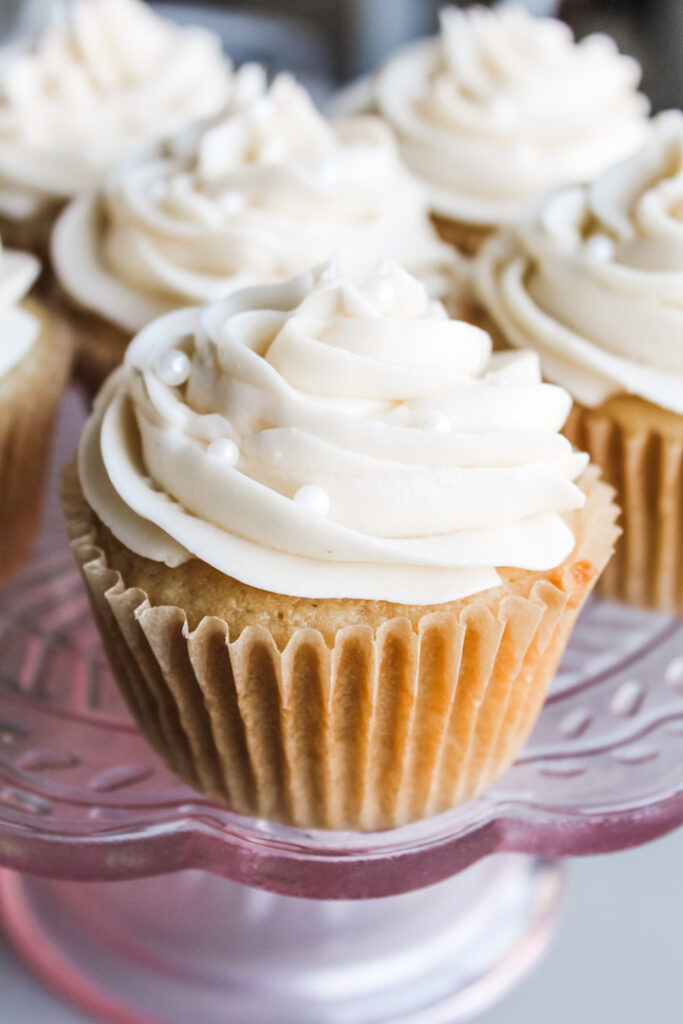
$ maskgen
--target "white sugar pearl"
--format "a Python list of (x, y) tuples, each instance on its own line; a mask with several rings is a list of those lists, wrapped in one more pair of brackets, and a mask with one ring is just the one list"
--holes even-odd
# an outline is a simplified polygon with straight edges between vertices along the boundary
[(228, 438), (219, 438), (212, 441), (209, 445), (207, 451), (209, 455), (218, 459), (228, 466), (233, 467), (239, 462), (240, 452), (237, 444), (232, 440)]
[(220, 196), (220, 207), (227, 213), (237, 213), (243, 210), (245, 206), (245, 198), (241, 193), (234, 191), (229, 191)]
[(380, 309), (385, 310), (389, 309), (395, 300), (395, 293), (393, 285), (385, 278), (377, 278), (368, 282), (365, 286), (363, 290), (367, 298)]
[(433, 411), (424, 415), (419, 424), (420, 428), (427, 431), (440, 432), (449, 432), (451, 429), (451, 423), (447, 415), (438, 411)]
[(162, 383), (170, 387), (176, 387), (185, 383), (190, 375), (191, 364), (188, 356), (180, 350), (172, 349), (161, 354), (157, 359), (155, 365), (156, 373)]
[(322, 488), (316, 485), (304, 485), (297, 490), (293, 497), (293, 501), (304, 509), (324, 517), (329, 513), (330, 507), (330, 498), (327, 492)]
[(515, 100), (509, 97), (501, 97), (494, 99), (490, 107), (491, 113), (496, 122), (500, 124), (510, 124), (519, 114), (519, 107)]
[(595, 234), (588, 239), (585, 244), (584, 250), (588, 258), (597, 262), (608, 262), (614, 257), (614, 243), (609, 237), (603, 234)]

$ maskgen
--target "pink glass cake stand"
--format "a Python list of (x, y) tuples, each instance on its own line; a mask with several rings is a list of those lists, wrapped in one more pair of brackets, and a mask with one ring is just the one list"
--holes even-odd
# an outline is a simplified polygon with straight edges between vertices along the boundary
[[(461, 809), (406, 828), (375, 834), (307, 832), (244, 818), (211, 804), (175, 780), (138, 733), (112, 682), (62, 530), (56, 500), (51, 496), (34, 557), (0, 597), (0, 914), (10, 937), (32, 966), (56, 988), (98, 1019), (138, 1024), (372, 1024), (382, 1021), (440, 1024), (466, 1019), (500, 996), (535, 961), (551, 937), (560, 887), (560, 870), (552, 858), (617, 850), (648, 841), (683, 823), (683, 623), (597, 601), (587, 605), (533, 737), (515, 765), (491, 791)], [(70, 454), (82, 415), (74, 395), (68, 397), (58, 436), (58, 462)]]

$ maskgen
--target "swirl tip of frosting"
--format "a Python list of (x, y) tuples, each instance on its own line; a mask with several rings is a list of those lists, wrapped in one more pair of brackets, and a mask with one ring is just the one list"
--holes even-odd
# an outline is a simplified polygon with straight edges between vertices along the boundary
[(183, 129), (187, 125), (213, 115), (229, 101), (233, 84), (233, 64), (224, 56), (220, 37), (208, 29), (180, 24), (161, 16), (142, 0), (78, 0), (73, 4), (60, 6), (37, 37), (19, 42), (5, 57), (0, 76), (0, 203), (6, 214), (22, 220), (49, 205), (93, 188), (115, 161), (135, 149)]
[(467, 223), (493, 225), (512, 222), (532, 195), (572, 180), (587, 180), (633, 150), (645, 135), (649, 102), (637, 91), (642, 72), (636, 59), (620, 53), (614, 41), (600, 34), (576, 41), (570, 27), (557, 19), (535, 17), (523, 6), (505, 4), (492, 9), (475, 6), (445, 8), (441, 14), (441, 32), (437, 37), (413, 44), (388, 59), (375, 78), (375, 99), (378, 109), (398, 133), (405, 162), (430, 189), (433, 209), (443, 216)]
[(288, 76), (278, 76), (269, 87), (262, 69), (244, 65), (236, 74), (233, 102), (216, 117), (190, 128), (160, 146), (118, 163), (103, 179), (95, 194), (71, 205), (61, 216), (53, 233), (53, 261), (62, 286), (79, 303), (128, 330), (135, 330), (167, 309), (210, 302), (254, 282), (284, 281), (335, 252), (351, 254), (369, 264), (384, 254), (393, 255), (426, 282), (433, 295), (454, 301), (464, 273), (462, 258), (438, 236), (429, 216), (426, 190), (403, 165), (392, 129), (376, 117), (354, 117), (332, 122), (325, 119), (304, 87)]
[(597, 406), (616, 394), (632, 395), (677, 414), (683, 413), (683, 357), (679, 340), (683, 333), (683, 114), (677, 110), (657, 115), (643, 147), (587, 184), (561, 188), (537, 198), (517, 224), (494, 236), (484, 247), (475, 264), (474, 279), (480, 299), (509, 342), (519, 346), (532, 345), (540, 354), (545, 375), (566, 387), (584, 406)]

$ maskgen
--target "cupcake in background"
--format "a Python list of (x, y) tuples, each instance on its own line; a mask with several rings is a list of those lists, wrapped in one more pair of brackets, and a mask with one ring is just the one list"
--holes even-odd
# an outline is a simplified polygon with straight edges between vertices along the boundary
[(6, 243), (46, 257), (50, 230), (57, 212), (66, 201), (93, 188), (116, 160), (133, 149), (159, 139), (193, 121), (213, 115), (225, 105), (231, 93), (232, 69), (222, 54), (220, 38), (201, 28), (182, 28), (154, 13), (143, 0), (76, 0), (69, 8), (61, 5), (38, 40), (6, 47), (0, 62), (0, 231)]
[(683, 615), (683, 114), (676, 110), (656, 117), (650, 139), (637, 155), (608, 171), (590, 185), (565, 188), (539, 200), (520, 224), (489, 241), (478, 258), (474, 274), (479, 298), (499, 337), (509, 345), (534, 349), (540, 356), (545, 377), (569, 390), (576, 402), (566, 434), (599, 465), (616, 491), (622, 510), (623, 532), (615, 556), (599, 585), (603, 596)]
[(71, 346), (66, 333), (51, 322), (38, 303), (25, 299), (40, 271), (39, 261), (31, 255), (0, 248), (0, 584), (5, 582), (27, 557), (37, 529), (48, 465), (54, 415), (67, 379), (71, 360)]
[(451, 248), (439, 239), (430, 221), (425, 190), (402, 166), (391, 130), (377, 118), (361, 117), (330, 123), (318, 112), (305, 89), (283, 74), (268, 89), (263, 70), (252, 64), (238, 71), (231, 110), (208, 125), (189, 131), (154, 155), (144, 155), (114, 169), (96, 193), (73, 202), (59, 218), (52, 240), (53, 265), (60, 288), (61, 308), (78, 335), (79, 373), (93, 392), (122, 357), (129, 338), (152, 318), (175, 308), (214, 301), (247, 285), (288, 279), (337, 252), (368, 268), (380, 257), (399, 258), (440, 299), (453, 295), (459, 264)]
[(570, 29), (559, 20), (533, 17), (522, 6), (506, 5), (492, 10), (475, 6), (463, 10), (453, 7), (442, 10), (440, 36), (413, 44), (389, 59), (376, 75), (373, 105), (397, 132), (404, 161), (429, 188), (434, 219), (443, 237), (469, 255), (475, 252), (490, 230), (513, 220), (530, 197), (553, 186), (590, 179), (616, 161), (633, 153), (647, 132), (648, 101), (637, 89), (641, 74), (636, 60), (618, 53), (615, 43), (605, 35), (593, 35), (576, 44)]
[(78, 463), (65, 477), (64, 504), (69, 533), (119, 684), (146, 736), (187, 783), (238, 811), (304, 827), (379, 829), (426, 817), (466, 801), (496, 779), (515, 757), (536, 719), (579, 609), (610, 554), (616, 533), (612, 492), (559, 432), (572, 403), (564, 390), (541, 382), (537, 357), (530, 353), (492, 355), (489, 336), (470, 324), (453, 320), (407, 272), (390, 263), (363, 275), (329, 267), (284, 283), (240, 290), (218, 304), (175, 312), (146, 326), (100, 393), (79, 446)]

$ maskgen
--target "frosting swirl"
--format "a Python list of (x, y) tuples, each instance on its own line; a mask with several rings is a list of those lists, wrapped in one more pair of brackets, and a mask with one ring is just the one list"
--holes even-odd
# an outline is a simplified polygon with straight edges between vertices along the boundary
[(172, 566), (194, 556), (250, 586), (294, 596), (379, 599), (420, 605), (449, 601), (497, 585), (496, 565), (544, 570), (560, 565), (575, 544), (564, 514), (583, 506), (584, 495), (574, 482), (588, 461), (558, 433), (569, 411), (570, 397), (558, 387), (541, 383), (537, 358), (529, 352), (492, 355), (489, 336), (474, 326), (449, 319), (442, 305), (430, 299), (424, 287), (395, 264), (388, 264), (358, 285), (327, 267), (282, 284), (245, 289), (210, 307), (177, 311), (152, 323), (131, 342), (125, 361), (100, 394), (79, 448), (79, 472), (86, 497), (102, 521), (133, 551)]
[(20, 306), (20, 301), (24, 298), (39, 275), (40, 265), (36, 258), (26, 253), (0, 249), (0, 379), (6, 374), (30, 351), (40, 332), (40, 324), (37, 318)]
[(133, 332), (157, 315), (183, 305), (208, 303), (246, 285), (287, 279), (334, 254), (351, 254), (369, 266), (382, 255), (400, 259), (440, 296), (453, 289), (454, 250), (439, 241), (429, 220), (424, 189), (403, 169), (391, 131), (377, 118), (354, 118), (330, 124), (318, 113), (306, 91), (287, 76), (280, 76), (267, 90), (262, 69), (246, 65), (240, 71), (230, 112), (207, 127), (190, 131), (155, 157), (136, 160), (112, 173), (95, 196), (76, 201), (60, 218), (53, 239), (53, 257), (62, 285), (79, 303)]
[(0, 212), (17, 220), (33, 216), (44, 207), (94, 187), (114, 161), (134, 147), (160, 138), (194, 120), (214, 115), (230, 98), (232, 71), (222, 54), (220, 38), (201, 28), (182, 28), (156, 14), (141, 0), (78, 0), (67, 10), (63, 9), (35, 45), (6, 50), (0, 70)]
[(546, 377), (566, 387), (582, 404), (595, 407), (614, 394), (628, 393), (683, 415), (683, 114), (674, 110), (656, 118), (650, 139), (638, 154), (604, 174), (589, 186), (565, 188), (540, 200), (520, 224), (490, 241), (480, 255), (475, 272), (477, 290), (482, 301), (512, 344), (538, 351)]
[(406, 163), (430, 187), (434, 211), (446, 217), (489, 226), (509, 221), (532, 194), (564, 183), (586, 180), (632, 152), (646, 135), (647, 100), (636, 91), (641, 72), (636, 60), (618, 53), (610, 37), (595, 34), (575, 44), (570, 28), (556, 19), (531, 17), (521, 6), (505, 5), (492, 11), (484, 8), (448, 8), (442, 12), (440, 37), (412, 45), (393, 58), (378, 73), (375, 90), (377, 108), (397, 131)]

